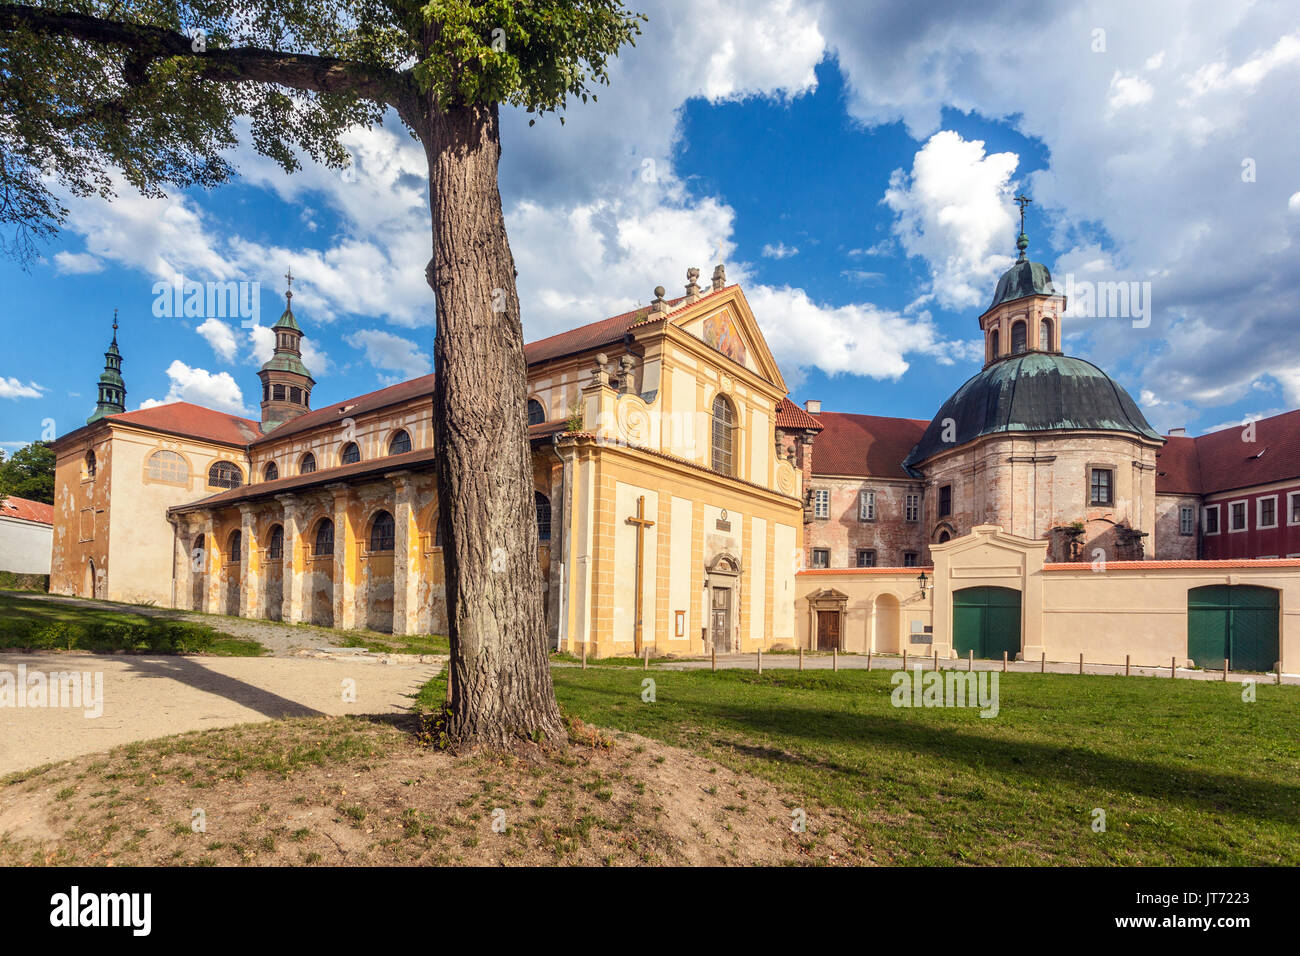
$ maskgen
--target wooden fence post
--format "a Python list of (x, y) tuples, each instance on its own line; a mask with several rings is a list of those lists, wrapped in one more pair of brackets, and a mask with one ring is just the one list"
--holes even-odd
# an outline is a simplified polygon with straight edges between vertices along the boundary
[(716, 645), (711, 648), (711, 670), (716, 672)]
[(1040, 668), (1040, 673), (1045, 673), (1046, 654), (1043, 650), (1041, 663)]
[(1229, 668), (1229, 659), (1225, 658), (1223, 668), (1223, 679), (1225, 682), (1228, 680)]
[(905, 647), (903, 651), (902, 662), (902, 668), (905, 672), (907, 668), (908, 654), (908, 648)]
[(936, 648), (933, 653), (933, 664), (934, 670), (939, 671), (938, 656), (938, 652)]
[(757, 670), (758, 674), (762, 674), (762, 648), (759, 646), (757, 654)]
[(867, 658), (867, 669), (869, 672), (872, 668), (872, 650), (869, 648)]
[(1125, 677), (1130, 676), (1130, 667), (1131, 655), (1126, 653), (1125, 670)]
[(1176, 657), (1171, 657), (1171, 678), (1176, 678)]
[(1084, 672), (1084, 654), (1081, 652), (1079, 656), (1079, 673), (1081, 676)]
[(973, 648), (968, 650), (968, 672), (971, 672), (973, 669)]
[(643, 669), (648, 671), (649, 653), (649, 648), (647, 645), (643, 650), (644, 658)]
[(1008, 653), (1005, 649), (1003, 652), (1002, 666), (1002, 670), (1004, 673), (1007, 672), (1008, 662)]
[(833, 647), (832, 655), (833, 671), (838, 671), (838, 647)]
[(587, 642), (584, 641), (582, 647), (582, 668), (583, 670), (587, 669), (587, 652), (588, 654)]
[(798, 656), (798, 668), (801, 673), (804, 669), (804, 655), (802, 646), (800, 646)]
[(1280, 685), (1282, 681), (1282, 662), (1278, 661), (1275, 665), (1276, 679), (1275, 683)]

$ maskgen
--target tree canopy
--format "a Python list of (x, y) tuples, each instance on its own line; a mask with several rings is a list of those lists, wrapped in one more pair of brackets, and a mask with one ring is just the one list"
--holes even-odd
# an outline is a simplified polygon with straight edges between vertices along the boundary
[(7, 461), (0, 453), (0, 497), (13, 496), (50, 504), (54, 502), (54, 485), (55, 455), (49, 443), (39, 441), (18, 449)]
[(586, 99), (596, 85), (608, 83), (607, 60), (639, 34), (641, 18), (614, 0), (312, 0), (192, 0), (50, 0), (0, 4), (0, 250), (26, 264), (37, 256), (39, 243), (57, 233), (69, 213), (60, 195), (112, 197), (124, 182), (148, 196), (162, 195), (167, 187), (217, 186), (235, 175), (227, 154), (237, 144), (242, 117), (254, 148), (291, 172), (299, 168), (298, 154), (340, 169), (351, 161), (338, 136), (349, 127), (374, 125), (391, 107), (418, 137), (430, 111), (469, 104), (509, 104), (537, 113), (561, 111), (571, 97)]

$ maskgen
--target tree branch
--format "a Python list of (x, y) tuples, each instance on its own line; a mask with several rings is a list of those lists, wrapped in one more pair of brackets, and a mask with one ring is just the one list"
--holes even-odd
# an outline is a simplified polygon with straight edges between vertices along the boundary
[(0, 32), (25, 28), (39, 34), (77, 39), (94, 44), (124, 48), (128, 54), (128, 78), (142, 75), (144, 65), (160, 59), (181, 58), (197, 66), (201, 77), (218, 83), (256, 82), (274, 84), (304, 91), (331, 94), (349, 93), (398, 108), (405, 108), (416, 91), (411, 75), (385, 67), (351, 60), (246, 47), (195, 52), (192, 38), (176, 31), (149, 25), (128, 23), (73, 13), (59, 12), (17, 4), (0, 3)]

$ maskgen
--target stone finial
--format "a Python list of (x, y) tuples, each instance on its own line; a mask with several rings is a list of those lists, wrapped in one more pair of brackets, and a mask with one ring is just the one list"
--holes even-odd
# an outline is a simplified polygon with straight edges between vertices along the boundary
[(658, 286), (654, 288), (655, 297), (651, 304), (651, 313), (664, 313), (668, 311), (668, 304), (664, 297), (666, 289), (662, 286)]
[(626, 354), (620, 357), (619, 362), (620, 369), (618, 386), (620, 391), (626, 393), (631, 392), (633, 384), (633, 370), (635, 366), (635, 358), (630, 354)]
[(698, 282), (700, 271), (697, 267), (691, 267), (687, 269), (687, 283), (685, 289), (688, 302), (693, 302), (700, 296), (700, 288)]
[(712, 291), (718, 291), (724, 288), (726, 284), (725, 266), (719, 263), (715, 268), (712, 275)]
[(598, 353), (595, 358), (595, 364), (592, 370), (592, 380), (594, 385), (605, 386), (610, 386), (609, 375), (607, 369), (608, 361), (608, 356), (604, 353)]

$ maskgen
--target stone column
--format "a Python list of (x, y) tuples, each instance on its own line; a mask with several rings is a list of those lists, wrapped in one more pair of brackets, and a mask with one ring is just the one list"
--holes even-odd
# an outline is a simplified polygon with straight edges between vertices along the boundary
[(241, 517), (241, 546), (242, 556), (239, 613), (241, 617), (260, 617), (262, 601), (260, 591), (262, 576), (260, 572), (262, 558), (261, 545), (256, 536), (254, 506), (250, 504), (240, 504), (239, 509)]
[(415, 485), (414, 477), (409, 471), (384, 475), (394, 482), (395, 492), (394, 522), (395, 528), (393, 575), (393, 634), (415, 634), (418, 629), (418, 564), (421, 554), (418, 530), (416, 526)]
[(307, 551), (311, 543), (302, 541), (302, 504), (295, 495), (287, 494), (275, 496), (283, 510), (283, 542), (282, 601), (282, 620), (287, 623), (300, 623), (304, 622), (303, 597)]
[(334, 550), (334, 581), (333, 585), (334, 627), (342, 629), (354, 629), (356, 625), (355, 588), (357, 546), (355, 540), (355, 529), (348, 510), (352, 498), (350, 485), (336, 483), (325, 487), (333, 496)]
[(205, 570), (203, 612), (215, 614), (221, 612), (222, 544), (216, 540), (214, 520), (211, 512), (205, 512), (202, 518), (202, 531), (205, 543), (203, 558)]
[(173, 590), (173, 607), (189, 610), (192, 599), (193, 569), (193, 558), (192, 554), (194, 534), (189, 516), (183, 515), (172, 519), (176, 524), (176, 530)]

